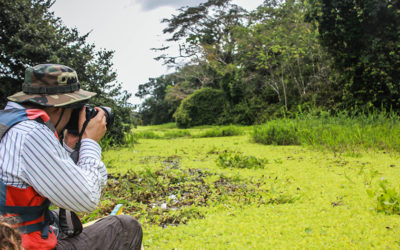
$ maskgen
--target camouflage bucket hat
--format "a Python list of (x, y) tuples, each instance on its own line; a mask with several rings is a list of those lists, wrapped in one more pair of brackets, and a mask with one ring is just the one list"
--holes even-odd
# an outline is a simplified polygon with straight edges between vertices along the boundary
[(76, 72), (72, 69), (66, 66), (54, 64), (42, 64), (29, 68), (27, 68), (25, 74), (25, 80), (22, 88), (23, 91), (8, 97), (9, 100), (19, 103), (31, 103), (43, 106), (52, 107), (58, 107), (65, 106), (84, 101), (85, 101), (97, 94), (80, 89), (80, 84)]

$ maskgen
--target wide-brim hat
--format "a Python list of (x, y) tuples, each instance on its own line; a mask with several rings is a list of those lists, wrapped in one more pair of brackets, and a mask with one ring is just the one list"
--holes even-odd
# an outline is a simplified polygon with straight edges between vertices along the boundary
[(53, 64), (43, 64), (28, 68), (27, 67), (25, 74), (25, 78), (22, 91), (8, 97), (8, 100), (19, 103), (27, 103), (50, 107), (55, 107), (72, 106), (75, 104), (84, 102), (96, 95), (96, 93), (82, 90), (75, 70), (63, 65)]

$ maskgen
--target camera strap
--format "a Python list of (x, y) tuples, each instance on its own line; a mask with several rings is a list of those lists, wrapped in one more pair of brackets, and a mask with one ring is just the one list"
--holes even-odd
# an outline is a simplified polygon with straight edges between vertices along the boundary
[[(63, 208), (59, 208), (58, 219), (58, 226), (61, 231), (62, 232), (68, 237), (73, 237), (79, 235), (82, 231), (82, 224), (79, 218), (74, 212), (70, 211), (68, 211), (69, 218), (67, 215), (67, 211)], [(75, 149), (71, 154), (70, 156), (73, 160), (75, 164), (78, 162), (79, 158), (79, 152), (81, 143), (81, 139), (84, 132), (89, 121), (87, 120), (86, 120), (83, 125), (81, 133), (79, 135), (79, 139), (77, 143), (76, 144)], [(56, 128), (59, 123), (64, 113), (65, 109), (63, 109), (59, 119), (55, 126)]]
[(65, 108), (62, 108), (62, 111), (58, 120), (54, 127), (56, 128), (54, 129), (56, 129), (62, 118), (65, 111)]
[(83, 124), (82, 129), (79, 134), (79, 138), (75, 146), (75, 150), (72, 152), (70, 156), (73, 160), (76, 165), (79, 159), (79, 152), (80, 150), (82, 137), (85, 130), (90, 120), (91, 119), (86, 119), (84, 123)]

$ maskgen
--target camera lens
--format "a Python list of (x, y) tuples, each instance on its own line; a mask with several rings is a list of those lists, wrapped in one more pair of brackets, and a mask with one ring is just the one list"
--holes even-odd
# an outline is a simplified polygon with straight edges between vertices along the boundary
[[(114, 118), (114, 116), (110, 107), (101, 106), (100, 108), (105, 112), (105, 115), (107, 124), (107, 128), (109, 128), (113, 122)], [(89, 120), (96, 116), (98, 112), (95, 108), (93, 108), (88, 105), (86, 107), (86, 118)]]
[(114, 120), (114, 114), (112, 113), (112, 109), (109, 107), (100, 107), (105, 113), (107, 125), (108, 129), (111, 126)]
[[(68, 128), (68, 132), (74, 134), (78, 135), (78, 131), (79, 113), (81, 109), (77, 108), (78, 109), (74, 109), (71, 115), (71, 118), (69, 122), (66, 127), (67, 130)], [(109, 129), (113, 122), (114, 118), (114, 114), (112, 113), (112, 109), (109, 107), (101, 106), (103, 107), (99, 107), (105, 112), (105, 114), (107, 125), (107, 129), (108, 127)], [(91, 107), (87, 104), (85, 105), (86, 111), (86, 120), (89, 120), (96, 116), (98, 112), (96, 109)]]

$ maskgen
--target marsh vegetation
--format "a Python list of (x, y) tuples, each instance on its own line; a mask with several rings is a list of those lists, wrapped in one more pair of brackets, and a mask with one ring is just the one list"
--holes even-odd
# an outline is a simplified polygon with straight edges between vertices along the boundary
[(103, 154), (109, 173), (109, 180), (100, 206), (94, 213), (84, 215), (84, 220), (89, 221), (108, 214), (117, 203), (124, 203), (124, 212), (138, 218), (145, 228), (144, 246), (149, 249), (160, 249), (173, 248), (184, 249), (305, 248), (399, 248), (398, 235), (400, 231), (400, 192), (398, 188), (400, 174), (399, 143), (400, 124), (397, 116), (379, 113), (362, 116), (299, 116), (293, 119), (281, 119), (257, 126), (205, 126), (188, 129), (179, 129), (173, 124), (134, 128), (129, 136), (136, 139), (131, 146), (110, 149)]

